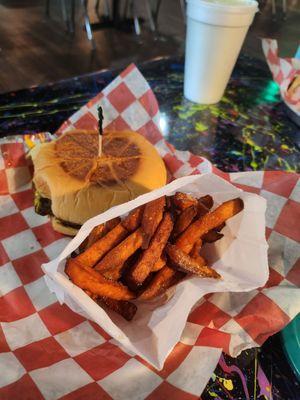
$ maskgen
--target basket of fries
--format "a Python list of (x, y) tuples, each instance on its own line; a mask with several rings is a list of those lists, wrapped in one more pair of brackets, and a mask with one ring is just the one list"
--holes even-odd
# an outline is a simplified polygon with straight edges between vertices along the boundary
[(206, 174), (180, 178), (161, 188), (141, 196), (130, 202), (117, 206), (86, 222), (77, 235), (67, 246), (58, 258), (43, 266), (48, 286), (57, 296), (61, 303), (65, 303), (74, 311), (96, 322), (115, 339), (129, 350), (140, 356), (160, 370), (167, 356), (180, 338), (190, 311), (208, 292), (249, 291), (264, 284), (268, 278), (267, 247), (264, 234), (266, 201), (256, 194), (246, 193), (213, 174)]

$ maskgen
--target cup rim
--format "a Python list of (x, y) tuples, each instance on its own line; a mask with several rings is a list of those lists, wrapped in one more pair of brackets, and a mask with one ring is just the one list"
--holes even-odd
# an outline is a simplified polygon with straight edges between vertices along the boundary
[(240, 13), (247, 12), (251, 10), (256, 11), (258, 11), (258, 1), (256, 0), (245, 0), (245, 4), (227, 4), (217, 3), (211, 2), (207, 0), (187, 0), (187, 3), (193, 5), (197, 6), (199, 5), (212, 9), (218, 9), (223, 12), (233, 12)]

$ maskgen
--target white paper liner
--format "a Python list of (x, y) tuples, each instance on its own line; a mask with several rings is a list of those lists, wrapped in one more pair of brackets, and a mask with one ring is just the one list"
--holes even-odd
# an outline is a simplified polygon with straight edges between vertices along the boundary
[[(104, 330), (121, 344), (129, 350), (143, 358), (158, 369), (162, 369), (166, 358), (180, 338), (186, 323), (190, 311), (197, 301), (208, 293), (221, 292), (246, 292), (262, 286), (267, 282), (269, 272), (267, 258), (267, 251), (268, 247), (265, 237), (265, 220), (266, 200), (256, 194), (244, 192), (222, 179), (213, 174), (189, 176), (177, 179), (164, 187), (143, 195), (129, 202), (116, 206), (86, 222), (75, 237), (55, 260), (43, 265), (46, 282), (50, 290), (55, 293), (60, 303), (65, 303), (75, 312), (98, 323)], [(141, 205), (164, 195), (172, 195), (177, 191), (186, 192), (198, 197), (209, 194), (214, 198), (215, 206), (233, 198), (240, 197), (244, 203), (243, 211), (227, 221), (226, 226), (223, 231), (224, 237), (217, 242), (208, 246), (207, 256), (212, 265), (222, 276), (222, 280), (216, 280), (193, 277), (186, 279), (178, 284), (168, 302), (159, 299), (150, 303), (138, 303), (138, 311), (131, 323), (114, 313), (105, 311), (79, 288), (72, 283), (64, 272), (65, 260), (80, 244), (86, 238), (93, 227), (115, 217), (124, 215), (133, 209)]]

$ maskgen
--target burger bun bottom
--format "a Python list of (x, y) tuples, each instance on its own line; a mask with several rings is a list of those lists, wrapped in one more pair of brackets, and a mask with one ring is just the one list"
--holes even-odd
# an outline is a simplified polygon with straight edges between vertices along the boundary
[(58, 232), (62, 234), (70, 236), (74, 236), (77, 234), (78, 230), (78, 229), (68, 226), (63, 225), (56, 217), (50, 217), (53, 229)]

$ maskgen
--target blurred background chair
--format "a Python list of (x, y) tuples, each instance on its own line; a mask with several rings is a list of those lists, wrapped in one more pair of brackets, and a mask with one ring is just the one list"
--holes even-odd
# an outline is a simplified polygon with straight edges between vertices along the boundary
[(135, 33), (138, 35), (142, 34), (141, 33), (141, 26), (140, 22), (139, 9), (143, 8), (146, 12), (146, 18), (149, 25), (151, 31), (155, 31), (156, 29), (156, 25), (154, 21), (154, 18), (152, 9), (151, 0), (126, 0), (125, 3), (124, 11), (123, 15), (123, 19), (131, 18), (132, 16), (134, 25)]
[[(84, 13), (84, 24), (88, 40), (90, 40), (93, 49), (97, 48), (96, 47), (96, 44), (94, 39), (93, 34), (91, 23), (88, 10), (88, 0), (81, 0), (81, 3), (83, 7)], [(97, 16), (99, 12), (99, 3), (101, 3), (97, 1)], [(74, 2), (74, 0), (71, 1)]]
[[(111, 17), (111, 5), (109, 0), (96, 0), (95, 5), (95, 11), (100, 21), (102, 17), (109, 18)], [(103, 14), (101, 14), (100, 10), (100, 6), (102, 5), (103, 2)]]
[[(132, 62), (138, 63), (153, 58), (159, 57), (183, 55), (185, 42), (184, 7), (186, 3), (182, 0), (146, 0), (113, 0), (89, 0), (85, 3), (81, 0), (0, 0), (1, 23), (0, 28), (0, 42), (1, 56), (0, 71), (3, 78), (0, 82), (0, 91), (12, 90), (41, 83), (45, 83), (106, 68), (122, 68)], [(280, 0), (273, 4), (273, 10), (277, 15), (276, 21), (272, 20), (272, 0), (258, 0), (260, 10), (247, 36), (243, 49), (244, 54), (264, 59), (259, 38), (264, 37), (276, 38), (280, 44), (280, 52), (285, 58), (293, 55), (299, 44), (300, 0), (286, 0), (286, 5)], [(97, 48), (94, 52), (91, 41), (87, 39), (87, 34), (95, 41)], [(282, 9), (288, 13), (288, 22), (282, 17)], [(150, 5), (152, 15), (146, 10), (145, 5)], [(125, 20), (125, 3), (127, 3), (126, 14), (129, 18)], [(45, 5), (47, 13), (51, 18), (45, 17)], [(155, 26), (156, 32), (152, 32)]]
[[(146, 21), (148, 24), (151, 31), (153, 32), (157, 30), (159, 17), (163, 0), (126, 0), (125, 3), (123, 18), (125, 19), (128, 18), (128, 13), (132, 16), (134, 24), (135, 32), (137, 35), (141, 35), (141, 26), (140, 22), (141, 18), (139, 16), (139, 10), (143, 8), (146, 12)], [(185, 23), (186, 15), (186, 0), (179, 0), (183, 20)]]
[[(151, 31), (156, 31), (156, 25), (154, 21), (154, 13), (152, 7), (151, 0), (123, 0), (125, 1), (115, 0), (111, 1), (107, 0), (79, 0), (79, 4), (77, 0), (60, 0), (61, 15), (67, 30), (70, 34), (74, 34), (75, 30), (75, 15), (80, 13), (80, 9), (77, 9), (79, 5), (83, 14), (83, 20), (86, 33), (88, 39), (91, 43), (94, 50), (96, 46), (93, 34), (93, 28), (97, 29), (101, 29), (103, 23), (103, 28), (114, 27), (119, 27), (116, 25), (120, 24), (121, 20), (126, 21), (132, 20), (132, 21), (136, 35), (141, 35), (141, 21), (145, 19), (140, 16), (140, 10), (143, 10), (148, 24)], [(99, 21), (98, 23), (91, 23), (89, 12), (91, 2), (94, 2), (94, 9)], [(49, 18), (51, 15), (51, 0), (46, 0), (46, 14)], [(154, 12), (158, 14), (160, 7), (161, 0), (159, 0)], [(122, 18), (121, 16), (121, 12), (123, 9)]]
[[(99, 10), (101, 4), (101, 0), (97, 0), (95, 6), (95, 11), (100, 21), (103, 18), (103, 14), (106, 18), (111, 19), (112, 17), (112, 22), (117, 28), (120, 20), (127, 21), (132, 19), (136, 35), (141, 35), (141, 22), (140, 9), (145, 11), (146, 22), (148, 23), (150, 30), (154, 32), (156, 29), (156, 25), (154, 20), (154, 16), (152, 8), (152, 0), (127, 0), (123, 1), (117, 0), (112, 0), (113, 10), (111, 10), (111, 4), (109, 0), (102, 0), (104, 3), (102, 7), (104, 12), (102, 15)], [(88, 13), (88, 1), (92, 0), (82, 0), (84, 8), (84, 16), (87, 35), (89, 40), (93, 40), (92, 36), (92, 32), (91, 25)], [(120, 16), (123, 9), (122, 18)], [(183, 2), (185, 0), (180, 0)], [(159, 10), (160, 4), (158, 8)]]
[[(272, 12), (273, 17), (275, 18), (277, 14), (277, 9), (276, 0), (271, 0), (271, 4)], [(282, 0), (281, 2), (282, 6), (283, 17), (286, 18), (287, 12), (287, 2), (286, 0)], [(300, 23), (299, 21), (299, 25), (300, 27)]]
[[(163, 0), (156, 0), (156, 3), (154, 7), (154, 17), (156, 28), (158, 24), (158, 22), (159, 15), (161, 8), (161, 6), (163, 2)], [(186, 18), (186, 1), (184, 0), (179, 0), (182, 14), (184, 22), (185, 22)]]
[[(142, 22), (146, 22), (152, 32), (157, 31), (158, 21), (163, 0), (76, 0), (59, 0), (62, 18), (67, 30), (70, 34), (74, 34), (75, 30), (75, 15), (79, 13), (78, 6), (80, 7), (83, 14), (83, 20), (86, 33), (88, 40), (91, 42), (93, 50), (96, 47), (92, 28), (99, 29), (99, 23), (93, 24), (90, 19), (89, 11), (91, 3), (94, 3), (94, 9), (99, 21), (105, 23), (104, 28), (107, 28), (110, 22), (112, 26), (117, 27), (118, 23), (131, 20), (133, 24), (136, 35), (140, 35), (142, 30)], [(185, 0), (179, 0), (183, 21), (185, 21), (185, 16), (186, 4)], [(46, 0), (46, 15), (51, 18), (51, 4), (53, 0)]]
[[(91, 43), (94, 50), (96, 47), (95, 41), (93, 36), (92, 27), (89, 14), (89, 0), (79, 0), (79, 4), (77, 0), (59, 0), (60, 5), (62, 18), (67, 30), (71, 34), (75, 34), (75, 23), (76, 25), (75, 17), (76, 13), (81, 11), (77, 10), (78, 5), (82, 8), (83, 16), (83, 20), (86, 33), (88, 39)], [(92, 0), (95, 4), (95, 13), (100, 21), (102, 18), (111, 19), (110, 1), (108, 0)], [(51, 17), (51, 0), (46, 0), (46, 16)], [(103, 13), (101, 15), (100, 8), (103, 9)]]

